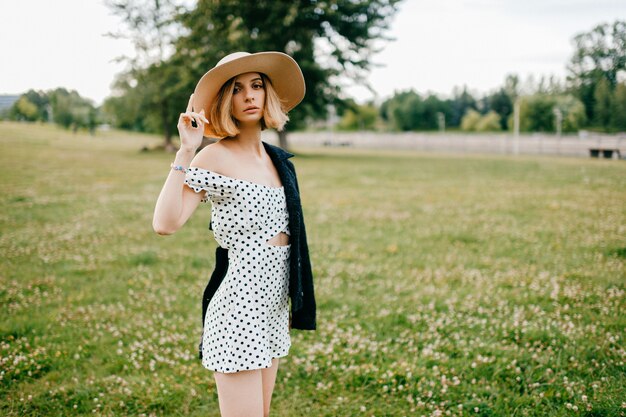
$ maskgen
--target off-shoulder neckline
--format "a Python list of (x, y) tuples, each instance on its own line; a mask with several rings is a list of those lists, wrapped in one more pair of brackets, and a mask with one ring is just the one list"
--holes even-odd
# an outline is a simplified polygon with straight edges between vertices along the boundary
[(193, 169), (202, 171), (225, 178), (250, 184), (275, 190), (280, 190), (284, 188), (284, 186), (276, 187), (266, 185), (253, 182), (233, 177), (228, 176), (212, 171), (199, 167), (189, 167), (189, 169)]

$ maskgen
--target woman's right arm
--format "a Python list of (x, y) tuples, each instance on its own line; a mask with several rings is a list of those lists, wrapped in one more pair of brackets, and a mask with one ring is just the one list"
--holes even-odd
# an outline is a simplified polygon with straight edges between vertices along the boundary
[[(184, 171), (171, 169), (157, 200), (154, 213), (152, 225), (155, 232), (161, 235), (169, 235), (174, 233), (184, 225), (201, 201), (202, 193), (197, 193), (188, 187), (184, 186), (185, 175)], [(194, 157), (196, 149), (200, 146), (203, 137), (204, 123), (209, 123), (204, 114), (204, 109), (199, 114), (192, 111), (193, 94), (189, 101), (186, 112), (181, 114), (179, 118), (178, 127), (181, 142), (181, 146), (177, 153), (173, 163), (188, 168)], [(197, 127), (192, 126), (192, 119), (196, 121)]]

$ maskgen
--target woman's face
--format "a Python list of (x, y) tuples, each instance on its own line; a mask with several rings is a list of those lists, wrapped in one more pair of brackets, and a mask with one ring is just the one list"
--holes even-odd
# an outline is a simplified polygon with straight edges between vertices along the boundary
[(265, 100), (265, 87), (259, 73), (253, 72), (238, 75), (235, 79), (233, 92), (232, 111), (234, 118), (243, 124), (255, 124), (259, 122), (263, 116)]

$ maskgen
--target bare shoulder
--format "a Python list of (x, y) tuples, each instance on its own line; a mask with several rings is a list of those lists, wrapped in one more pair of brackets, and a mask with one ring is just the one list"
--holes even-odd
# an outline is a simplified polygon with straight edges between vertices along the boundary
[(190, 166), (203, 168), (207, 170), (219, 172), (226, 162), (230, 157), (230, 151), (219, 140), (217, 142), (207, 145), (196, 154), (190, 164)]

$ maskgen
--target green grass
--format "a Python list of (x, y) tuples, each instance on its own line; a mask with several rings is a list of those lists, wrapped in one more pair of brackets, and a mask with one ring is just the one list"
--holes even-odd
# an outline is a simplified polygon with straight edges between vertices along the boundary
[[(272, 416), (617, 416), (626, 414), (625, 342), (626, 164), (622, 161), (527, 156), (467, 155), (339, 149), (297, 149), (293, 159), (298, 171), (315, 280), (318, 309), (318, 331), (292, 331), (291, 354), (281, 361), (272, 403)], [(203, 204), (179, 233), (160, 237), (150, 228), (154, 206), (174, 156), (140, 151), (141, 146), (159, 143), (159, 137), (112, 131), (92, 136), (40, 125), (0, 123), (0, 247), (3, 256), (0, 271), (0, 414), (9, 416), (126, 415), (219, 416), (217, 396), (212, 373), (201, 366), (196, 350), (201, 328), (201, 294), (212, 270), (215, 243), (208, 227), (211, 206)]]

